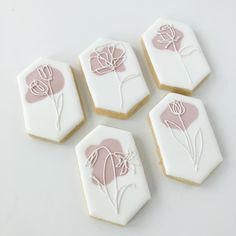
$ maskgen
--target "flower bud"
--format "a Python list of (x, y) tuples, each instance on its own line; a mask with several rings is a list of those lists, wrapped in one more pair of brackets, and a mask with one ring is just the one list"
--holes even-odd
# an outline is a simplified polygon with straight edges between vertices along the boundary
[(29, 84), (29, 88), (32, 94), (36, 96), (44, 96), (48, 95), (48, 91), (49, 89), (47, 85), (42, 81), (38, 80), (34, 80)]
[(41, 79), (45, 81), (49, 81), (53, 79), (52, 78), (53, 74), (52, 69), (50, 65), (44, 65), (39, 67), (38, 66), (37, 70)]
[(171, 111), (174, 115), (183, 115), (185, 112), (185, 108), (182, 102), (183, 101), (179, 101), (175, 100), (175, 101), (169, 104), (168, 104)]

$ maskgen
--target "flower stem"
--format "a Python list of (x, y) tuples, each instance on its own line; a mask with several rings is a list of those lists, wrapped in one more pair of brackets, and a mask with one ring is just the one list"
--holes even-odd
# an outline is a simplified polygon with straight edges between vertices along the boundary
[(177, 57), (181, 63), (185, 72), (186, 75), (190, 83), (192, 84), (192, 81), (188, 70), (184, 62), (183, 61), (181, 54), (178, 52), (176, 46), (174, 42), (173, 43), (174, 50), (175, 52)]
[(185, 135), (188, 145), (189, 153), (193, 162), (193, 163), (195, 167), (195, 157), (193, 148), (192, 143), (187, 130), (183, 121), (181, 115), (178, 115), (178, 117), (180, 121)]
[[(103, 145), (100, 149), (104, 148), (108, 153), (108, 154), (104, 162), (103, 173), (103, 181), (105, 192), (108, 197), (109, 200), (114, 208), (116, 213), (118, 214), (118, 205), (117, 201), (118, 189), (118, 185), (116, 176), (116, 172), (114, 163), (113, 156), (109, 149), (104, 146)], [(107, 161), (110, 157), (112, 165), (113, 172), (113, 176), (115, 180), (115, 192), (114, 201), (113, 201), (107, 188), (106, 179), (106, 169)]]
[(56, 114), (56, 127), (60, 132), (60, 124), (59, 115), (56, 103), (54, 94), (52, 89), (50, 80), (48, 80), (48, 84), (50, 93), (50, 97), (54, 106), (54, 107)]
[(123, 84), (117, 72), (114, 70), (115, 75), (119, 83), (119, 89), (120, 103), (120, 108), (123, 108), (123, 102), (122, 87)]

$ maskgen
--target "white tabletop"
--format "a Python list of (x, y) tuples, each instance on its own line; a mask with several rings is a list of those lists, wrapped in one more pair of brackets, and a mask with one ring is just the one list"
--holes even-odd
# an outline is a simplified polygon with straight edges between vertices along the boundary
[[(236, 217), (236, 145), (235, 141), (236, 125), (236, 97), (235, 93), (236, 81), (236, 16), (235, 12), (236, 4), (234, 0), (215, 1), (193, 0), (164, 1), (132, 0), (69, 1), (47, 0), (36, 1), (28, 0), (1, 0), (0, 5), (0, 79), (1, 83), (0, 94), (0, 106), (1, 110), (0, 121), (1, 128), (0, 139), (1, 150), (0, 159), (0, 236), (65, 236), (89, 235), (104, 236), (108, 235), (119, 236), (159, 235), (166, 236), (178, 235), (185, 236), (221, 236), (225, 234), (232, 236), (236, 235), (235, 221)], [(170, 179), (164, 176), (158, 164), (159, 160), (152, 134), (147, 122), (147, 115), (150, 110), (167, 92), (157, 88), (150, 74), (140, 46), (140, 35), (160, 16), (176, 19), (190, 24), (194, 29), (212, 69), (212, 74), (193, 94), (204, 101), (224, 158), (223, 162), (200, 187), (189, 186)], [(152, 195), (151, 200), (126, 227), (120, 227), (90, 218), (87, 213), (74, 147), (80, 140), (98, 124), (105, 124), (128, 130), (133, 133), (141, 155)], [(76, 75), (87, 119), (83, 127), (64, 143), (60, 145), (32, 138), (25, 134), (23, 116), (21, 107), (16, 75), (40, 55), (67, 62), (77, 71)], [(100, 36), (130, 42), (135, 49), (151, 92), (151, 97), (148, 103), (127, 121), (118, 120), (96, 115), (92, 109), (92, 103), (78, 67), (78, 55)]]

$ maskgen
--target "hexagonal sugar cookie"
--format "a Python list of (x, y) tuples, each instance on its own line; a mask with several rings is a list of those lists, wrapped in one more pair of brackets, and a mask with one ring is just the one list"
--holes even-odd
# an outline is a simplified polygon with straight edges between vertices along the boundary
[(106, 39), (99, 39), (95, 42), (80, 55), (80, 61), (83, 72), (85, 76), (89, 91), (92, 97), (95, 109), (95, 111), (101, 114), (123, 119), (127, 118), (135, 112), (147, 99), (149, 95), (149, 92), (137, 59), (133, 50), (129, 44), (125, 42), (117, 41)]
[(170, 93), (158, 104), (150, 111), (149, 116), (151, 125), (160, 153), (162, 166), (165, 174), (178, 180), (190, 183), (201, 184), (208, 176), (223, 160), (213, 131), (208, 118), (206, 111), (202, 102), (198, 99), (173, 93)]
[(70, 66), (65, 63), (43, 58), (39, 58), (17, 76), (18, 81), (25, 123), (26, 132), (31, 135), (57, 142), (62, 141), (73, 129), (81, 124), (84, 120), (84, 116), (74, 79)]
[(160, 18), (142, 34), (142, 42), (147, 60), (156, 81), (159, 87), (168, 90), (186, 94), (191, 94), (194, 89), (210, 74), (210, 69), (192, 29), (187, 25), (177, 21)]
[(110, 127), (99, 125), (90, 133), (76, 146), (76, 150), (82, 182), (89, 213), (90, 216), (104, 220), (113, 223), (121, 225), (126, 225), (131, 218), (137, 213), (150, 198), (150, 193), (138, 151), (131, 133), (126, 131)]

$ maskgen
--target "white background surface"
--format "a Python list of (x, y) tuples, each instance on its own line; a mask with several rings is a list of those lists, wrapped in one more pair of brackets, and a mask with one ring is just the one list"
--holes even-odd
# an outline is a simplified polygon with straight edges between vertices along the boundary
[[(0, 94), (0, 123), (1, 127), (0, 140), (1, 149), (0, 160), (0, 236), (40, 236), (111, 235), (116, 236), (126, 235), (133, 236), (146, 235), (217, 236), (225, 235), (236, 236), (236, 184), (236, 152), (235, 137), (236, 127), (235, 120), (236, 114), (235, 99), (236, 73), (235, 75), (236, 30), (235, 26), (236, 18), (235, 10), (236, 5), (234, 0), (162, 1), (135, 0), (79, 1), (42, 0), (37, 2), (30, 0), (0, 0), (0, 79), (1, 83)], [(147, 68), (139, 42), (141, 33), (160, 16), (168, 17), (189, 23), (195, 31), (213, 72), (207, 81), (193, 94), (204, 101), (225, 161), (216, 170), (199, 188), (180, 183), (163, 176), (158, 164), (159, 160), (155, 148), (154, 140), (147, 122), (147, 113), (160, 99), (167, 92), (157, 89)], [(152, 199), (127, 226), (123, 228), (97, 220), (88, 217), (80, 179), (74, 147), (84, 136), (98, 124), (105, 124), (129, 130), (133, 133), (141, 155), (152, 195)], [(31, 138), (24, 133), (24, 124), (16, 78), (17, 74), (40, 55), (70, 63), (76, 71), (78, 84), (87, 118), (86, 124), (64, 143), (59, 145)], [(126, 122), (97, 115), (92, 111), (92, 105), (87, 89), (78, 69), (78, 54), (101, 36), (128, 41), (133, 45), (139, 59), (151, 93), (151, 98), (147, 104)]]

